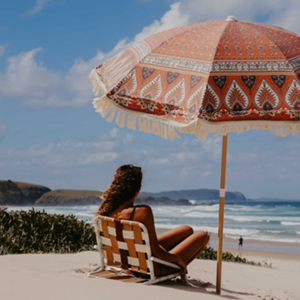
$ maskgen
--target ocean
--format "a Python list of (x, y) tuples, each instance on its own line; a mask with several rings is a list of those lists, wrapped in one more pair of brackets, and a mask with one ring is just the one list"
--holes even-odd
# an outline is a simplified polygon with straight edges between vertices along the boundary
[[(299, 248), (294, 249), (292, 252), (300, 253), (300, 202), (285, 201), (283, 202), (266, 202), (249, 201), (225, 205), (224, 236), (238, 240), (239, 236), (243, 237), (245, 242), (250, 239), (260, 241), (267, 241), (291, 243), (299, 243)], [(156, 228), (161, 229), (171, 229), (183, 224), (187, 224), (191, 226), (196, 230), (202, 230), (214, 233), (218, 233), (218, 218), (219, 204), (211, 205), (181, 206), (152, 206), (155, 219)], [(66, 207), (35, 207), (35, 209), (44, 210), (49, 213), (66, 214), (72, 214), (81, 219), (91, 222), (94, 214), (98, 207), (96, 206), (70, 206)], [(8, 210), (26, 210), (31, 209), (28, 207), (9, 207)]]

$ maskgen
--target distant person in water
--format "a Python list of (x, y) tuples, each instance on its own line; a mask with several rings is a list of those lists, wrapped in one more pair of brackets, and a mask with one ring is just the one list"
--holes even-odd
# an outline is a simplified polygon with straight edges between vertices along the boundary
[(240, 236), (239, 241), (239, 248), (243, 248), (243, 240), (242, 236)]
[[(153, 213), (151, 208), (146, 205), (134, 205), (134, 202), (140, 191), (142, 183), (143, 173), (140, 167), (129, 164), (119, 167), (113, 177), (113, 181), (110, 186), (103, 194), (103, 201), (96, 214), (107, 216), (118, 219), (132, 220), (143, 223), (147, 227), (151, 244), (151, 250), (154, 256), (161, 259), (169, 262), (178, 264), (182, 269), (182, 276), (187, 273), (187, 265), (192, 262), (209, 242), (209, 235), (202, 231), (194, 232), (191, 226), (183, 225), (158, 235), (156, 235)], [(162, 276), (179, 271), (170, 267), (155, 263), (154, 270), (156, 276)]]

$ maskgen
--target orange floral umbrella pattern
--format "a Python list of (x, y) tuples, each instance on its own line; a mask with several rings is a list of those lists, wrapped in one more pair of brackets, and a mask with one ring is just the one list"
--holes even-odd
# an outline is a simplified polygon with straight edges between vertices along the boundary
[(195, 133), (199, 139), (212, 133), (224, 135), (233, 131), (240, 132), (251, 129), (266, 129), (272, 131), (277, 135), (284, 136), (290, 132), (294, 134), (300, 131), (300, 37), (293, 33), (278, 27), (261, 24), (237, 21), (230, 18), (225, 21), (213, 21), (174, 28), (154, 35), (132, 46), (94, 69), (90, 75), (96, 96), (102, 91), (102, 97), (94, 99), (94, 108), (105, 117), (109, 114), (108, 121), (112, 122), (115, 116), (119, 127), (124, 127), (127, 120), (127, 127), (135, 130), (137, 122), (140, 130), (157, 134), (172, 140), (178, 136), (176, 129), (180, 132)]

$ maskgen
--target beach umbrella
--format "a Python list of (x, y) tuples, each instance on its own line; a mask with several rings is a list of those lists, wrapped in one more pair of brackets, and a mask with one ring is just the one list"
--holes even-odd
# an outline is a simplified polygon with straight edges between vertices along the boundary
[(217, 291), (220, 295), (221, 285), (223, 230), (227, 144), (227, 136), (229, 132), (243, 132), (251, 129), (268, 130), (279, 136), (285, 136), (289, 133), (295, 134), (300, 131), (300, 36), (281, 28), (264, 24), (237, 21), (231, 15), (227, 20), (206, 22), (179, 27), (153, 35), (134, 45), (92, 70), (90, 77), (93, 83), (93, 90), (97, 96), (101, 89), (102, 97), (95, 98), (93, 103), (96, 110), (111, 123), (115, 119), (118, 126), (134, 129), (138, 128), (142, 131), (159, 135), (166, 139), (180, 138), (178, 133), (195, 134), (199, 139), (206, 138), (208, 134), (222, 135), (223, 139), (219, 215), (217, 275)]

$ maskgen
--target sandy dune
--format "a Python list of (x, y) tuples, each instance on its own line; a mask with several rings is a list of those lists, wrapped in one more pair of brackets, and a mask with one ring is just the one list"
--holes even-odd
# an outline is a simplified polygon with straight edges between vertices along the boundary
[(86, 273), (99, 262), (98, 254), (94, 252), (85, 252), (77, 254), (47, 254), (9, 255), (0, 257), (0, 266), (1, 300), (12, 300), (16, 299), (29, 300), (53, 300), (68, 299), (72, 300), (91, 299), (136, 299), (140, 300), (167, 299), (185, 299), (189, 300), (198, 299), (276, 299), (287, 300), (300, 299), (300, 255), (276, 254), (269, 257), (268, 253), (246, 253), (245, 257), (250, 256), (257, 261), (266, 260), (273, 265), (273, 269), (233, 263), (223, 263), (223, 281), (222, 296), (215, 295), (216, 262), (197, 260), (188, 267), (190, 278), (195, 278), (194, 283), (198, 285), (198, 289), (184, 286), (168, 284), (152, 286), (146, 286), (141, 284), (117, 282), (113, 280), (88, 278)]

